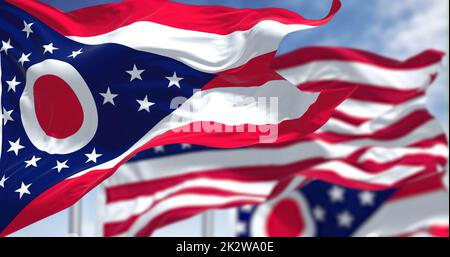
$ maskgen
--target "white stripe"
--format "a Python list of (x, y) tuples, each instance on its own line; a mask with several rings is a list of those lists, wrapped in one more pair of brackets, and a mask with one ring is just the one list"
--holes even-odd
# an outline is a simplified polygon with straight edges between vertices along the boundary
[(96, 232), (95, 236), (96, 236), (100, 237), (104, 235), (104, 218), (108, 212), (107, 207), (106, 209), (107, 203), (106, 204), (107, 198), (104, 184), (103, 183), (98, 186), (96, 201), (96, 215), (95, 219)]
[(402, 148), (391, 149), (380, 147), (375, 147), (371, 148), (362, 155), (359, 160), (360, 162), (369, 161), (369, 160), (378, 162), (379, 163), (384, 163), (393, 161), (401, 158), (407, 155), (425, 154), (440, 157), (448, 158), (448, 151), (449, 149), (447, 145), (442, 144), (438, 144), (431, 147), (425, 148), (418, 148), (414, 147)]
[[(365, 146), (392, 147), (389, 151), (396, 151), (403, 146), (406, 146), (417, 140), (418, 141), (435, 136), (443, 132), (439, 130), (433, 130), (434, 127), (429, 124), (424, 124), (418, 129), (404, 137), (396, 140), (385, 141), (367, 140), (356, 140), (342, 144), (331, 144), (319, 140), (304, 142), (281, 148), (253, 148), (221, 150), (196, 152), (126, 163), (120, 167), (116, 175), (112, 176), (105, 182), (107, 186), (113, 186), (175, 176), (207, 171), (213, 171), (219, 169), (226, 169), (250, 167), (285, 165), (300, 161), (318, 157), (331, 158), (342, 158), (347, 156)], [(374, 157), (373, 161), (378, 161), (378, 158)], [(382, 158), (379, 162), (383, 162)]]
[(101, 222), (105, 224), (110, 223), (124, 221), (132, 216), (141, 214), (149, 208), (154, 202), (154, 196), (141, 196), (139, 197), (133, 198), (133, 200), (122, 201), (113, 203), (107, 203), (104, 210), (101, 218)]
[(391, 69), (363, 63), (347, 61), (315, 61), (304, 65), (297, 66), (278, 71), (281, 75), (294, 84), (298, 85), (309, 82), (329, 80), (335, 80), (354, 83), (369, 85), (382, 88), (389, 88), (406, 90), (411, 89), (418, 89), (425, 88), (430, 82), (430, 75), (438, 71), (441, 65), (435, 64), (424, 68), (416, 69), (407, 69), (401, 70)]
[[(415, 98), (396, 106), (391, 106), (390, 109), (385, 108), (384, 113), (380, 113), (380, 115), (375, 117), (360, 125), (354, 125), (332, 117), (324, 126), (319, 129), (320, 132), (329, 131), (352, 135), (357, 135), (373, 133), (376, 131), (383, 129), (393, 124), (398, 122), (405, 117), (415, 111), (420, 110), (426, 110), (426, 98), (422, 96), (421, 97)], [(366, 113), (368, 117), (370, 107), (374, 107), (370, 103), (360, 102), (361, 107), (359, 109), (360, 113)], [(354, 111), (350, 111), (354, 113), (352, 114), (346, 111), (346, 114), (362, 117), (363, 116)], [(370, 106), (369, 109), (365, 109), (365, 105)]]
[(403, 137), (386, 140), (381, 140), (365, 139), (355, 140), (339, 144), (343, 144), (358, 147), (358, 148), (363, 147), (372, 146), (387, 147), (391, 148), (394, 147), (407, 146), (423, 140), (432, 138), (443, 134), (444, 133), (438, 121), (433, 119), (425, 123), (424, 123)]
[(204, 188), (224, 190), (232, 193), (236, 193), (244, 195), (260, 195), (260, 197), (264, 197), (265, 195), (269, 195), (276, 182), (274, 181), (260, 182), (243, 182), (220, 179), (193, 179), (176, 185), (157, 192), (150, 196), (142, 196), (127, 200), (119, 201), (111, 203), (107, 203), (102, 222), (107, 223), (122, 221), (126, 220), (132, 216), (141, 214), (149, 208), (156, 201), (163, 199), (165, 201), (174, 194), (183, 190), (191, 188)]
[(383, 103), (379, 103), (364, 101), (351, 99), (347, 99), (340, 105), (336, 109), (349, 115), (361, 118), (373, 118), (378, 117), (383, 114), (391, 110), (396, 105)]
[(259, 87), (230, 87), (216, 88), (197, 92), (177, 109), (171, 115), (171, 121), (175, 124), (164, 124), (174, 129), (181, 126), (181, 125), (199, 121), (213, 121), (228, 125), (252, 124), (256, 125), (277, 124), (283, 121), (301, 117), (316, 100), (319, 94), (311, 93), (300, 91), (297, 87), (286, 81), (271, 81)]
[(176, 28), (156, 23), (145, 21), (136, 22), (102, 35), (87, 37), (70, 36), (68, 38), (81, 43), (91, 45), (96, 45), (108, 43), (114, 43), (122, 45), (138, 50), (169, 57), (177, 60), (195, 69), (210, 73), (214, 73), (241, 66), (253, 58), (276, 50), (279, 43), (285, 35), (291, 32), (311, 28), (311, 26), (296, 24), (287, 25), (274, 21), (266, 20), (260, 22), (250, 29), (245, 31), (236, 31), (227, 35), (223, 35)]
[(449, 220), (449, 193), (444, 191), (435, 192), (412, 197), (402, 200), (397, 200), (386, 204), (372, 216), (368, 222), (367, 222), (355, 232), (354, 236), (358, 237), (371, 235), (386, 236), (398, 235), (410, 232), (416, 231), (419, 229), (429, 227), (430, 225), (443, 224), (448, 224)]
[(234, 197), (212, 196), (206, 196), (202, 194), (186, 194), (173, 197), (161, 202), (153, 207), (151, 210), (141, 215), (127, 232), (126, 235), (130, 236), (134, 236), (144, 227), (152, 221), (156, 217), (169, 211), (185, 207), (192, 207), (192, 208), (205, 206), (206, 208), (210, 208), (215, 206), (219, 206), (235, 202), (246, 201), (254, 201), (261, 202), (265, 200), (264, 198), (260, 197), (232, 196)]
[(388, 186), (393, 184), (406, 178), (418, 173), (424, 169), (424, 167), (418, 166), (414, 166), (398, 165), (388, 169), (382, 171), (381, 173), (375, 174), (370, 173), (353, 166), (341, 161), (330, 161), (314, 167), (314, 169), (320, 170), (329, 173), (336, 174), (344, 178), (360, 181), (376, 185), (381, 185)]

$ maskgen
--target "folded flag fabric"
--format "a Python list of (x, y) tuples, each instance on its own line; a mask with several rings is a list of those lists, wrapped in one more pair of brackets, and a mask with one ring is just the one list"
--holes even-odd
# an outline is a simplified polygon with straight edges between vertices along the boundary
[(104, 183), (102, 213), (99, 218), (105, 236), (148, 236), (156, 229), (210, 209), (230, 207), (264, 202), (272, 195), (293, 190), (290, 181), (297, 175), (311, 179), (316, 178), (343, 186), (363, 190), (390, 190), (417, 178), (442, 172), (448, 161), (448, 146), (446, 137), (438, 122), (427, 111), (425, 103), (426, 90), (436, 77), (442, 53), (430, 50), (404, 61), (398, 61), (363, 51), (336, 47), (307, 47), (275, 59), (275, 66), (280, 62), (286, 66), (278, 71), (301, 88), (333, 88), (358, 86), (356, 90), (337, 110), (326, 124), (316, 132), (304, 138), (268, 145), (225, 150), (186, 144), (161, 146), (141, 153), (120, 168), (118, 172)]
[[(316, 132), (302, 139), (301, 142), (314, 143), (318, 150), (310, 150), (303, 160), (318, 158), (320, 160), (317, 164), (301, 169), (298, 175), (315, 178), (334, 183), (365, 189), (382, 189), (399, 185), (404, 181), (415, 177), (444, 171), (448, 161), (448, 141), (444, 131), (439, 123), (427, 109), (426, 102), (426, 91), (437, 78), (443, 53), (433, 50), (426, 51), (400, 64), (363, 51), (341, 48), (317, 47), (317, 51), (321, 53), (321, 58), (328, 57), (330, 61), (322, 61), (321, 65), (328, 65), (330, 69), (325, 80), (319, 82), (324, 87), (353, 84), (360, 86), (338, 107), (330, 120)], [(293, 74), (301, 74), (308, 77), (321, 72), (310, 63), (307, 67), (297, 66), (289, 71)], [(369, 83), (360, 77), (375, 78), (378, 83)], [(301, 75), (292, 83), (303, 83)], [(301, 88), (310, 86), (307, 81)], [(301, 49), (297, 54), (306, 54)]]
[[(34, 0), (1, 0), (0, 5), (0, 65), (2, 126), (0, 132), (0, 235), (7, 235), (27, 225), (72, 205), (91, 189), (108, 177), (123, 163), (140, 151), (165, 144), (187, 143), (228, 148), (293, 140), (313, 132), (326, 122), (335, 107), (349, 95), (350, 89), (301, 90), (287, 81), (270, 66), (279, 42), (288, 33), (322, 25), (328, 22), (339, 9), (340, 1), (334, 0), (329, 15), (320, 20), (309, 20), (287, 10), (273, 8), (263, 9), (238, 9), (215, 6), (196, 6), (161, 0), (133, 0), (87, 8), (69, 13), (65, 13)], [(274, 102), (259, 102), (260, 99)]]
[(317, 180), (312, 182), (293, 192), (275, 198), (269, 202), (260, 205), (240, 207), (237, 211), (235, 228), (236, 236), (245, 237), (335, 237), (401, 237), (414, 236), (449, 237), (449, 193), (443, 182), (443, 174), (435, 174), (430, 176), (412, 181), (398, 188), (379, 191), (363, 191), (343, 187)]

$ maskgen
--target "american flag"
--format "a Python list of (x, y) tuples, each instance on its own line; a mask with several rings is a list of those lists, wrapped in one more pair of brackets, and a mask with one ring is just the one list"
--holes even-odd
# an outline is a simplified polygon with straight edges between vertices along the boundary
[[(162, 145), (185, 143), (229, 148), (246, 146), (261, 143), (278, 143), (291, 141), (311, 133), (325, 123), (336, 106), (347, 97), (351, 89), (334, 89), (302, 90), (289, 82), (271, 67), (279, 42), (290, 32), (321, 26), (331, 20), (340, 7), (339, 0), (333, 1), (329, 14), (321, 20), (310, 20), (288, 10), (272, 8), (262, 9), (240, 9), (215, 6), (196, 6), (161, 0), (133, 0), (87, 8), (66, 13), (34, 0), (0, 0), (0, 48), (1, 112), (2, 122), (0, 138), (0, 235), (7, 235), (36, 221), (69, 207), (102, 181), (114, 173), (119, 166), (142, 150)], [(257, 99), (274, 98), (277, 102), (274, 109), (248, 102), (248, 98)], [(274, 128), (277, 132), (275, 136), (269, 134)], [(311, 82), (319, 79), (312, 76)]]
[(379, 191), (357, 190), (343, 187), (317, 180), (310, 183), (295, 191), (278, 197), (262, 205), (241, 207), (237, 210), (235, 230), (236, 236), (245, 237), (314, 237), (346, 237), (350, 236), (359, 237), (410, 237), (414, 236), (449, 237), (449, 193), (443, 182), (443, 174), (435, 174), (428, 177), (416, 180), (397, 188)]
[[(161, 146), (141, 153), (120, 168), (118, 172), (104, 183), (103, 207), (99, 216), (104, 236), (148, 236), (156, 229), (210, 209), (225, 208), (247, 204), (253, 205), (296, 188), (296, 175), (305, 183), (313, 179), (320, 179), (325, 182), (312, 182), (328, 188), (333, 185), (372, 192), (377, 195), (377, 205), (384, 205), (387, 198), (406, 183), (444, 172), (448, 159), (448, 146), (445, 134), (439, 124), (426, 109), (426, 91), (436, 77), (442, 53), (430, 50), (404, 61), (398, 61), (363, 51), (336, 47), (308, 47), (278, 58), (286, 66), (280, 72), (301, 88), (331, 88), (359, 86), (348, 99), (338, 107), (332, 118), (318, 131), (304, 138), (285, 143), (225, 150), (184, 144)], [(340, 232), (335, 231), (333, 235), (350, 235), (346, 229)], [(352, 193), (356, 202), (357, 190)], [(367, 214), (375, 211), (375, 205)], [(308, 81), (313, 76), (317, 81)], [(444, 201), (436, 203), (444, 206)]]

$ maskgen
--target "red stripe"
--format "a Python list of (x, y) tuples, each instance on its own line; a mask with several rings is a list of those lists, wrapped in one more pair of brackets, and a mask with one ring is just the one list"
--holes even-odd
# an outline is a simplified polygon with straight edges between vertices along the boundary
[[(239, 201), (227, 205), (215, 206), (191, 207), (174, 209), (168, 212), (166, 212), (153, 219), (152, 227), (146, 229), (146, 235), (142, 236), (149, 236), (155, 230), (165, 225), (173, 223), (180, 220), (186, 219), (202, 212), (208, 209), (215, 208), (226, 208), (239, 206), (249, 204), (257, 204), (260, 202), (252, 201)], [(112, 237), (124, 233), (129, 230), (131, 226), (139, 216), (135, 216), (134, 219), (123, 222), (110, 223), (104, 224), (103, 229), (103, 235), (106, 237)]]
[(449, 226), (448, 224), (446, 225), (440, 225), (432, 226), (429, 231), (430, 234), (436, 237), (449, 237)]
[(377, 163), (373, 161), (366, 161), (362, 163), (350, 163), (354, 166), (365, 171), (365, 172), (373, 174), (378, 174), (382, 173), (386, 170), (400, 165), (411, 166), (425, 167), (429, 167), (434, 170), (436, 165), (440, 165), (445, 166), (447, 159), (446, 157), (430, 155), (431, 154), (410, 154), (412, 155), (407, 155), (394, 161), (383, 163)]
[(448, 146), (448, 142), (446, 134), (442, 134), (435, 137), (417, 142), (413, 143), (414, 144), (409, 145), (409, 147), (420, 148), (428, 148), (438, 144), (443, 144), (447, 146)]
[(111, 237), (119, 235), (124, 233), (127, 232), (132, 225), (139, 217), (139, 215), (134, 215), (128, 219), (124, 221), (107, 223), (103, 224), (103, 236), (106, 237)]
[[(397, 188), (406, 183), (425, 178), (429, 176), (443, 176), (438, 169), (437, 165), (429, 165), (424, 167), (421, 171), (417, 172), (417, 174), (406, 178), (395, 183), (387, 186), (374, 184), (342, 177), (339, 174), (339, 170), (322, 170), (314, 168), (309, 169), (301, 171), (296, 174), (298, 176), (305, 177), (322, 180), (330, 183), (337, 184), (350, 188), (353, 188), (361, 190), (385, 190), (391, 188)], [(407, 194), (406, 193), (398, 193), (400, 197)], [(273, 190), (283, 190), (277, 187)], [(442, 189), (442, 180), (439, 185)], [(446, 159), (444, 163), (448, 162)], [(434, 184), (435, 187), (438, 184)], [(430, 156), (432, 158), (436, 157)]]
[(332, 132), (319, 132), (306, 136), (305, 139), (312, 140), (320, 140), (331, 143), (340, 143), (347, 142), (359, 139), (365, 139), (382, 140), (384, 141), (396, 139), (405, 136), (425, 123), (434, 119), (426, 110), (418, 110), (411, 113), (387, 127), (379, 130), (373, 133), (355, 135)]
[[(145, 187), (151, 184), (151, 186), (157, 183), (148, 183), (151, 181), (142, 183), (130, 184), (124, 186), (112, 188), (106, 188), (106, 201), (108, 204), (127, 200), (134, 200), (140, 197), (151, 196), (157, 193), (161, 190), (168, 189), (179, 185), (183, 182), (175, 183), (169, 186), (161, 187), (157, 188), (159, 189)], [(239, 196), (262, 197), (267, 197), (267, 195), (261, 194), (253, 194), (241, 192), (237, 192), (230, 190), (220, 189), (213, 187), (204, 187), (195, 186), (191, 187), (185, 188), (169, 194), (163, 198), (155, 202), (153, 206), (158, 203), (168, 198), (180, 195), (187, 194), (198, 194), (214, 196)], [(130, 191), (124, 191), (128, 189)]]
[[(384, 185), (361, 181), (356, 180), (352, 180), (348, 178), (343, 177), (339, 175), (339, 171), (334, 170), (316, 169), (311, 169), (302, 171), (297, 174), (297, 176), (313, 178), (321, 180), (333, 184), (337, 184), (349, 188), (364, 190), (378, 191), (387, 189), (396, 188), (400, 186), (411, 179), (412, 179), (416, 176), (409, 177), (399, 181), (390, 185)], [(420, 174), (432, 172), (425, 168), (417, 173)]]
[(401, 90), (402, 89), (389, 88), (389, 85), (385, 85), (385, 87), (362, 84), (336, 80), (325, 80), (320, 81), (316, 81), (304, 83), (298, 86), (300, 89), (306, 91), (320, 92), (320, 91), (344, 87), (355, 87), (356, 89), (350, 97), (352, 99), (363, 101), (379, 103), (394, 104), (400, 104), (412, 99), (420, 97), (425, 95), (426, 88), (421, 89)]
[(278, 57), (272, 66), (278, 70), (306, 64), (318, 61), (343, 61), (363, 63), (389, 69), (397, 69), (399, 70), (423, 68), (440, 62), (445, 55), (443, 52), (436, 50), (428, 50), (423, 52), (404, 61), (401, 61), (385, 57), (365, 51), (355, 49), (339, 47), (317, 46), (313, 47), (308, 47), (299, 49), (290, 53), (290, 54)]
[[(448, 146), (448, 142), (447, 137), (445, 134), (441, 134), (434, 137), (421, 140), (412, 144), (404, 146), (400, 146), (406, 148), (410, 147), (419, 148), (428, 148), (438, 144), (444, 145)], [(289, 146), (303, 142), (307, 142), (314, 141), (310, 139), (312, 138), (305, 137), (297, 140), (278, 142), (279, 143), (260, 145), (256, 145), (248, 147), (249, 148), (253, 148), (260, 149), (258, 148), (269, 149), (277, 149)], [(352, 156), (353, 160), (358, 160), (359, 156), (360, 156), (368, 149), (366, 148), (361, 148), (361, 149), (357, 151), (363, 151), (357, 155), (357, 158), (353, 157)]]
[[(225, 208), (232, 207), (249, 204), (257, 204), (261, 202), (255, 201), (246, 200), (246, 201), (241, 200), (237, 201), (223, 205), (211, 205), (195, 207), (191, 206), (191, 207), (176, 208), (174, 205), (174, 208), (166, 212), (162, 213), (150, 221), (149, 223), (144, 229), (148, 227), (148, 225), (152, 226), (151, 232), (147, 232), (147, 234), (142, 236), (149, 236), (153, 230), (168, 224), (175, 222), (182, 219), (175, 219), (170, 217), (181, 215), (183, 216), (182, 220), (183, 219), (204, 211), (208, 209), (217, 208)], [(109, 237), (115, 236), (123, 233), (127, 232), (130, 228), (142, 214), (138, 215), (134, 215), (127, 219), (123, 221), (107, 223), (103, 225), (103, 232), (104, 236)], [(184, 214), (186, 210), (197, 210), (191, 215), (187, 216), (182, 214)], [(167, 219), (166, 222), (162, 220)]]
[(445, 174), (441, 173), (436, 173), (429, 175), (422, 175), (406, 184), (389, 199), (390, 202), (401, 200), (412, 197), (436, 191), (446, 191), (445, 186), (443, 183), (443, 178)]
[(332, 118), (348, 123), (352, 125), (357, 126), (361, 125), (366, 122), (372, 120), (369, 118), (365, 118), (357, 117), (341, 111), (337, 110), (335, 110), (332, 116)]
[(215, 88), (230, 87), (253, 87), (260, 86), (270, 81), (277, 80), (286, 80), (278, 74), (271, 66), (272, 61), (275, 57), (276, 51), (253, 58), (245, 64), (239, 67), (228, 70), (218, 73), (216, 77), (213, 79), (206, 85), (201, 89), (204, 90)]
[(138, 232), (136, 236), (141, 237), (147, 237), (151, 235), (153, 231), (164, 226), (193, 216), (201, 213), (206, 210), (217, 209), (225, 209), (245, 205), (253, 205), (258, 204), (261, 202), (253, 201), (236, 201), (231, 203), (212, 206), (195, 207), (191, 207), (174, 209), (170, 211), (163, 213), (155, 218), (143, 228)]
[(428, 234), (433, 237), (449, 237), (449, 226), (448, 224), (446, 225), (436, 225), (430, 226), (426, 228), (419, 229), (415, 231), (411, 232), (409, 232), (393, 236), (394, 237), (413, 237), (416, 235), (420, 233), (424, 233)]
[(360, 85), (360, 87), (356, 89), (350, 97), (352, 99), (363, 101), (380, 103), (393, 104), (400, 104), (418, 97), (424, 97), (425, 95), (424, 89), (418, 90), (402, 90), (390, 88), (384, 88), (372, 86), (364, 85)]
[[(311, 134), (326, 123), (336, 107), (352, 93), (353, 89), (345, 89), (335, 90), (321, 93), (316, 100), (301, 117), (291, 120), (287, 120), (278, 124), (256, 125), (243, 124), (239, 126), (229, 126), (215, 122), (194, 122), (179, 128), (168, 131), (154, 138), (154, 140), (163, 145), (183, 143), (202, 145), (213, 147), (226, 148), (233, 148), (266, 143), (279, 143), (289, 141), (294, 141)], [(272, 141), (261, 141), (266, 137), (276, 131), (278, 136)], [(215, 131), (209, 131), (204, 127), (217, 128)]]
[(147, 21), (183, 29), (226, 35), (236, 31), (248, 30), (263, 20), (273, 20), (285, 24), (303, 24), (313, 26), (320, 26), (330, 21), (341, 6), (340, 1), (334, 0), (329, 13), (325, 18), (318, 20), (305, 19), (300, 15), (288, 10), (276, 8), (266, 8), (254, 9), (246, 8), (239, 9), (220, 6), (198, 6), (172, 2), (164, 0), (133, 0), (84, 8), (70, 13), (65, 13), (38, 1), (26, 0), (6, 0), (10, 3), (26, 11), (42, 21), (63, 35), (68, 36), (93, 36), (104, 34), (139, 21)]
[(67, 179), (62, 181), (49, 189), (38, 196), (25, 207), (4, 230), (0, 232), (0, 237), (6, 236), (31, 224), (69, 207), (74, 204), (92, 189), (112, 174), (115, 169), (109, 170), (99, 170), (91, 172), (75, 179)]

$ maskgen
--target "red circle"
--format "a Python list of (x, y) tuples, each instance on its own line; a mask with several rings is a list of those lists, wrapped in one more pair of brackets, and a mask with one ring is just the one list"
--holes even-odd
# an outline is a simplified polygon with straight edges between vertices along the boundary
[(36, 80), (33, 91), (36, 117), (42, 129), (48, 136), (60, 139), (66, 138), (76, 133), (81, 127), (83, 123), (84, 116), (82, 107), (76, 95), (70, 86), (62, 79), (53, 75), (44, 75)]
[(267, 235), (271, 237), (296, 237), (302, 234), (305, 228), (305, 224), (303, 218), (300, 208), (297, 202), (291, 199), (284, 199), (277, 203), (272, 207), (271, 211), (268, 216), (266, 230), (267, 228)]

